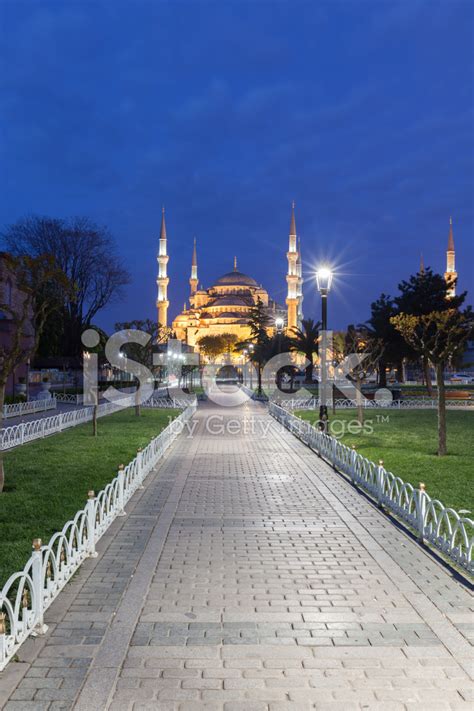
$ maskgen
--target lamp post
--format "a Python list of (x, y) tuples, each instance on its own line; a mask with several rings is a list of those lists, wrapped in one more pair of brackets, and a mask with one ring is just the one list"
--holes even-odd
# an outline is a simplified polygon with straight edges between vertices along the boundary
[(320, 410), (319, 417), (321, 430), (326, 432), (328, 418), (326, 389), (327, 373), (327, 301), (332, 282), (332, 273), (330, 269), (326, 267), (321, 267), (316, 273), (317, 288), (321, 296), (322, 320), (321, 358), (320, 359), (321, 366), (320, 385)]
[(275, 320), (275, 324), (277, 336), (277, 344), (278, 354), (280, 354), (281, 350), (281, 337), (283, 330), (284, 325), (284, 321), (282, 317), (277, 317)]
[[(283, 318), (277, 317), (275, 320), (276, 333), (277, 337), (277, 354), (280, 355), (281, 353), (281, 345), (284, 322)], [(281, 377), (280, 368), (279, 364), (277, 365), (278, 369), (276, 375), (276, 382), (278, 390), (281, 390)]]
[[(252, 375), (253, 367), (251, 357), (252, 357), (250, 354), (250, 360), (251, 362), (249, 371), (250, 379), (250, 384), (249, 386), (252, 391), (253, 388), (253, 384)], [(248, 348), (251, 355), (254, 351), (254, 344), (250, 343)]]

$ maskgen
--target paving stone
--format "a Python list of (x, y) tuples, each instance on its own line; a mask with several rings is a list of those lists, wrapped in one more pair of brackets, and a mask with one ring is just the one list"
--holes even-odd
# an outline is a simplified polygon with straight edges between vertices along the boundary
[[(28, 671), (4, 705), (5, 711), (73, 709), (77, 701), (81, 710), (79, 688), (99, 690), (102, 698), (113, 692), (110, 711), (188, 711), (201, 708), (222, 711), (275, 711), (377, 709), (388, 711), (416, 708), (468, 710), (472, 686), (466, 672), (469, 662), (466, 645), (474, 636), (472, 597), (468, 590), (301, 442), (270, 419), (264, 407), (253, 403), (227, 411), (205, 404), (197, 414), (198, 426), (193, 438), (180, 437), (155, 472), (127, 505), (127, 516), (116, 520), (99, 544), (100, 558), (86, 561), (62, 595), (71, 594), (60, 615), (52, 605), (47, 614), (51, 627), (45, 646), (32, 656)], [(205, 430), (205, 419), (211, 415), (244, 422), (252, 418), (270, 428), (266, 436), (256, 434), (216, 436)], [(137, 571), (142, 571), (142, 586), (130, 597)], [(116, 631), (117, 646), (111, 650), (106, 641)]]

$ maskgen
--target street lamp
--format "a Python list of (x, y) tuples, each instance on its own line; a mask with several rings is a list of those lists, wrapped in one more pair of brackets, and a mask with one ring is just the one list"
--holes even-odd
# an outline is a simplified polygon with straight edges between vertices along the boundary
[(322, 266), (316, 273), (317, 288), (321, 295), (322, 315), (322, 324), (321, 353), (320, 364), (321, 362), (320, 389), (320, 410), (319, 417), (321, 430), (326, 432), (328, 418), (326, 388), (327, 372), (327, 299), (332, 283), (333, 273), (327, 266)]
[(333, 274), (330, 269), (326, 267), (321, 267), (316, 273), (317, 288), (321, 295), (322, 301), (322, 330), (327, 331), (327, 299), (332, 283)]
[[(277, 354), (280, 355), (281, 353), (281, 345), (284, 322), (283, 318), (278, 317), (275, 319), (275, 323), (277, 338)], [(281, 377), (280, 368), (279, 366), (276, 375), (277, 388), (280, 390), (281, 381), (280, 383)]]
[(245, 386), (246, 384), (246, 377), (248, 368), (247, 357), (248, 351), (247, 349), (243, 349), (242, 354), (243, 358), (242, 375), (242, 380), (244, 384)]
[[(252, 377), (253, 365), (252, 362), (249, 369), (250, 381), (249, 386), (252, 391), (253, 388), (253, 382)], [(250, 355), (250, 360), (252, 359), (252, 355), (254, 351), (254, 344), (250, 343), (248, 347)]]

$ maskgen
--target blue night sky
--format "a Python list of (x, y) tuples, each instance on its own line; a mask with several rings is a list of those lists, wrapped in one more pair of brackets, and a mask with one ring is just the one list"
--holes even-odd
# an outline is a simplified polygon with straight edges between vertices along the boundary
[(162, 202), (167, 211), (171, 316), (180, 311), (187, 296), (193, 234), (198, 238), (199, 280), (206, 286), (231, 267), (235, 253), (241, 270), (254, 276), (282, 303), (285, 297), (286, 252), (291, 200), (296, 200), (297, 227), (302, 241), (306, 316), (319, 316), (319, 304), (312, 275), (316, 264), (329, 260), (336, 268), (337, 278), (330, 305), (330, 326), (341, 327), (367, 319), (370, 302), (383, 291), (393, 294), (399, 281), (417, 270), (422, 251), (427, 265), (443, 272), (449, 217), (453, 214), (459, 287), (473, 291), (473, 151), (473, 2), (452, 0), (294, 2), (150, 2), (29, 2), (1, 0), (0, 9), (2, 225), (31, 212), (53, 216), (86, 215), (109, 226), (133, 276), (123, 299), (103, 312), (97, 323), (109, 329), (115, 321), (155, 316), (157, 247)]

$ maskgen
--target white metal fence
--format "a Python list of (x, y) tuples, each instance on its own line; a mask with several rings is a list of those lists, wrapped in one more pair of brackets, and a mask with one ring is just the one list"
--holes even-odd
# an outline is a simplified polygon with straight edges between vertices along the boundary
[(474, 543), (474, 521), (445, 506), (439, 500), (431, 499), (422, 486), (417, 489), (385, 469), (381, 464), (375, 464), (335, 438), (316, 429), (310, 423), (295, 416), (285, 409), (271, 402), (269, 409), (271, 415), (336, 469), (350, 477), (352, 483), (368, 492), (378, 503), (381, 507), (385, 507), (416, 531), (420, 540), (426, 540), (448, 557), (471, 573), (474, 572), (472, 556)]
[[(90, 406), (58, 414), (52, 416), (13, 425), (0, 430), (0, 450), (10, 449), (28, 442), (60, 432), (66, 429), (92, 420), (94, 406)], [(188, 398), (151, 398), (141, 406), (149, 408), (170, 408), (181, 409), (196, 403), (196, 396)], [(115, 412), (125, 407), (118, 397), (115, 402), (99, 404), (97, 408), (97, 416), (101, 417)]]
[[(365, 409), (437, 409), (438, 405), (437, 399), (423, 398), (409, 398), (398, 400), (380, 401), (376, 401), (363, 398), (360, 404)], [(320, 404), (319, 398), (311, 398), (283, 398), (275, 403), (281, 405), (290, 410), (316, 410)], [(446, 405), (449, 409), (471, 407), (474, 411), (474, 399), (450, 399), (446, 401)], [(343, 398), (334, 400), (335, 409), (353, 409), (357, 408), (357, 400)], [(333, 402), (328, 400), (327, 405), (332, 407)]]
[(189, 397), (176, 398), (172, 397), (152, 397), (142, 404), (142, 407), (149, 408), (161, 408), (159, 409), (168, 408), (176, 408), (178, 409), (186, 407), (191, 404), (196, 404), (196, 396), (191, 396)]
[(83, 395), (79, 394), (55, 393), (55, 397), (58, 403), (67, 404), (83, 404)]
[(156, 437), (124, 468), (120, 468), (116, 477), (98, 494), (91, 492), (84, 508), (77, 512), (74, 518), (66, 523), (61, 532), (55, 533), (46, 546), (37, 538), (33, 543), (33, 552), (23, 570), (10, 575), (0, 594), (0, 671), (4, 668), (20, 646), (30, 634), (45, 632), (44, 613), (81, 564), (87, 557), (96, 555), (95, 548), (98, 541), (116, 517), (124, 514), (124, 507), (180, 432), (180, 427), (192, 417), (196, 409), (195, 405), (190, 405)]
[(55, 396), (43, 399), (32, 401), (21, 402), (12, 404), (4, 405), (3, 410), (3, 417), (6, 419), (31, 414), (38, 412), (56, 409), (57, 403)]
[[(41, 438), (63, 431), (63, 430), (92, 420), (94, 408), (92, 406), (69, 411), (64, 413), (59, 413), (52, 416), (21, 423), (5, 428), (0, 431), (0, 450), (10, 449), (36, 439)], [(120, 404), (112, 403), (107, 403), (98, 406), (97, 411), (97, 416), (101, 417), (121, 409)]]

